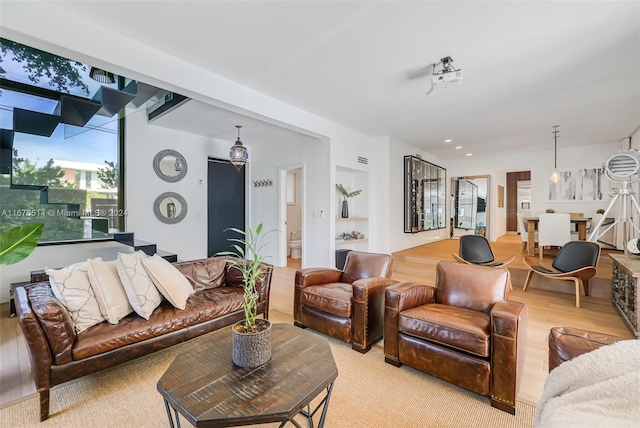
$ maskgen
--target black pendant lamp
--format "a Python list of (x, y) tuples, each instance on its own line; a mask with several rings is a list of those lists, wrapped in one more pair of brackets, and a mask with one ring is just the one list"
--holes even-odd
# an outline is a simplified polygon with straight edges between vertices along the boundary
[(92, 79), (101, 83), (110, 84), (115, 83), (115, 78), (114, 74), (98, 68), (91, 67), (89, 75)]

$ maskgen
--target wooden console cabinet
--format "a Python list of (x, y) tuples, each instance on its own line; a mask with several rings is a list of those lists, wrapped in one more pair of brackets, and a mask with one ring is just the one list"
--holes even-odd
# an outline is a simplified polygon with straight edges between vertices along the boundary
[(638, 285), (640, 277), (640, 258), (634, 257), (634, 258), (621, 254), (608, 254), (613, 261), (612, 270), (612, 298), (614, 305), (618, 310), (625, 321), (638, 339), (640, 337), (639, 326), (639, 317), (640, 313), (638, 295)]

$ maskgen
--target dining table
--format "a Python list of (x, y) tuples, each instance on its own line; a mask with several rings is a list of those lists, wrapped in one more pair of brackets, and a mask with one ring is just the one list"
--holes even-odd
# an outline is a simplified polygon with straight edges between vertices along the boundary
[[(535, 232), (538, 228), (539, 217), (525, 217), (527, 224), (528, 242), (530, 243), (527, 247), (527, 251), (529, 256), (535, 256), (535, 245), (531, 244), (535, 242)], [(591, 220), (591, 218), (585, 217), (571, 217), (570, 220), (571, 224), (576, 224), (578, 232), (578, 240), (586, 241), (587, 222)]]

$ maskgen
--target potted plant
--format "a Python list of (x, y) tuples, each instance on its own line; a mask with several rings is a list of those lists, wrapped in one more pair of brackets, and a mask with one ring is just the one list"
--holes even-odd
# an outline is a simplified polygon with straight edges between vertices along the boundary
[(549, 208), (544, 212), (549, 213), (555, 213), (555, 210), (550, 208)]
[(359, 195), (363, 190), (356, 190), (352, 192), (348, 192), (344, 187), (344, 186), (340, 184), (336, 184), (336, 188), (343, 196), (341, 218), (349, 218), (348, 209), (348, 203), (347, 199)]
[(266, 236), (274, 230), (263, 233), (263, 224), (261, 223), (253, 230), (248, 226), (245, 231), (235, 228), (225, 229), (240, 234), (241, 238), (229, 238), (235, 252), (228, 251), (217, 253), (217, 255), (229, 255), (240, 256), (226, 261), (231, 269), (235, 269), (242, 273), (244, 294), (243, 301), (244, 319), (234, 324), (232, 330), (232, 360), (237, 366), (250, 368), (259, 366), (266, 363), (271, 357), (271, 324), (267, 319), (257, 319), (257, 304), (260, 296), (256, 286), (258, 282), (262, 280), (261, 276), (265, 268), (263, 263), (264, 258), (260, 251), (270, 242), (265, 242)]
[(44, 225), (43, 223), (29, 223), (22, 226), (10, 229), (0, 234), (0, 265), (8, 265), (18, 263), (28, 256), (36, 247), (40, 239)]
[(599, 214), (603, 214), (605, 213), (605, 209), (604, 209), (600, 208), (602, 209), (597, 209), (596, 213)]

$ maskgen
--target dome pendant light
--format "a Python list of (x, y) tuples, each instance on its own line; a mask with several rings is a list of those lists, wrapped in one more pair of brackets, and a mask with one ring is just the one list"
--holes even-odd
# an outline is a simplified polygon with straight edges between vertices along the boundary
[(555, 130), (551, 132), (554, 134), (554, 170), (551, 174), (549, 178), (550, 182), (555, 183), (556, 183), (560, 182), (562, 177), (560, 173), (557, 169), (557, 135), (559, 131), (556, 129), (560, 126), (559, 125), (555, 125), (551, 127)]
[(240, 139), (240, 129), (242, 126), (236, 124), (236, 128), (238, 128), (238, 137), (235, 143), (231, 148), (229, 153), (230, 161), (236, 168), (239, 172), (246, 163), (248, 159), (248, 153), (247, 149), (243, 145)]

